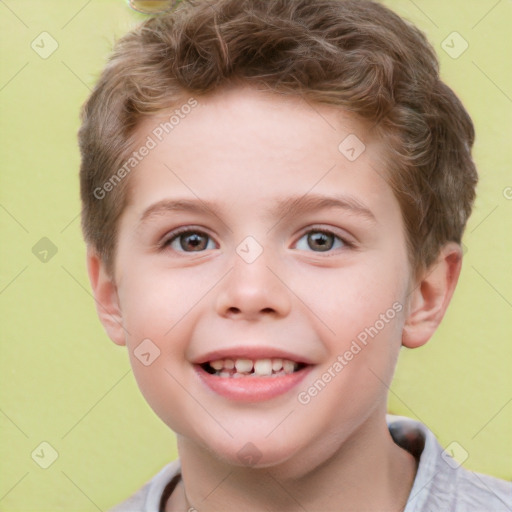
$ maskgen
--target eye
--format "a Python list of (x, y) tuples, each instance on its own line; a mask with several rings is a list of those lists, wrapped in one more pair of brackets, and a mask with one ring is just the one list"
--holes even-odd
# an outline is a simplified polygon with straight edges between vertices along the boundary
[(305, 234), (299, 239), (294, 248), (301, 250), (311, 250), (317, 252), (326, 252), (331, 250), (340, 248), (347, 245), (343, 240), (329, 231), (319, 230), (312, 230)]
[(176, 234), (167, 240), (164, 244), (164, 246), (169, 247), (178, 252), (199, 252), (217, 248), (211, 237), (203, 232), (194, 230), (187, 230)]

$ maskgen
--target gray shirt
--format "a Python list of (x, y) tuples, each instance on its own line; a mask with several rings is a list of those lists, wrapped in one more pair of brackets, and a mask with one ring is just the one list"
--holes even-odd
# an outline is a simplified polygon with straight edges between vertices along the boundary
[[(418, 459), (418, 470), (404, 512), (512, 512), (512, 483), (470, 471), (462, 467), (451, 455), (463, 459), (466, 453), (462, 447), (456, 443), (451, 443), (445, 450), (440, 446), (432, 432), (421, 423), (408, 418), (388, 415), (387, 420), (390, 432), (395, 442)], [(164, 490), (171, 480), (180, 473), (180, 462), (177, 460), (164, 467), (158, 474), (130, 498), (112, 509), (111, 512), (159, 512), (159, 505)]]

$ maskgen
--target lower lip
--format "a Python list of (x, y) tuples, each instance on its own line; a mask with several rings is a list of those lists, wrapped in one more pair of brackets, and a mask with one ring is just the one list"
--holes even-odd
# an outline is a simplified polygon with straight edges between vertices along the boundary
[(299, 384), (311, 370), (312, 366), (308, 366), (296, 372), (286, 375), (278, 377), (256, 377), (250, 376), (237, 378), (227, 377), (221, 377), (208, 373), (200, 366), (196, 364), (195, 368), (202, 381), (214, 392), (230, 400), (250, 402), (258, 402), (268, 400), (285, 393), (291, 390)]

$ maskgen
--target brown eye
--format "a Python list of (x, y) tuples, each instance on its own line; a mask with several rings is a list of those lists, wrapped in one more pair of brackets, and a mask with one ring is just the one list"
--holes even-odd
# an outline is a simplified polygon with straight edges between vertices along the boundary
[(170, 246), (173, 249), (180, 252), (198, 252), (210, 249), (214, 249), (215, 245), (211, 239), (207, 234), (197, 231), (186, 231), (174, 236), (166, 245)]
[(296, 244), (295, 248), (301, 250), (319, 252), (326, 252), (331, 250), (340, 248), (347, 245), (342, 239), (330, 232), (317, 230), (313, 230), (302, 236), (302, 237)]
[(308, 234), (308, 246), (313, 250), (322, 251), (328, 251), (333, 247), (334, 243), (334, 235), (321, 232), (315, 232)]

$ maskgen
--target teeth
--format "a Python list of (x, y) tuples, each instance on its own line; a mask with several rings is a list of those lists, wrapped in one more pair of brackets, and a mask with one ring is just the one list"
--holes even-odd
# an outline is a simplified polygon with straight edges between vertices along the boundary
[(272, 362), (272, 369), (275, 373), (276, 372), (280, 371), (283, 367), (283, 360), (279, 358), (277, 359), (273, 359)]
[(254, 373), (261, 376), (267, 376), (272, 374), (273, 367), (272, 362), (270, 359), (261, 359), (263, 360), (259, 360), (255, 361), (254, 366)]
[(216, 370), (218, 371), (223, 369), (224, 367), (224, 360), (217, 360), (210, 362), (210, 366)]
[(274, 377), (287, 374), (291, 374), (297, 370), (299, 365), (293, 361), (285, 359), (279, 358), (272, 359), (268, 358), (256, 360), (255, 361), (243, 358), (233, 359), (228, 359), (213, 360), (209, 364), (212, 369), (215, 370), (215, 375), (222, 377), (229, 377), (240, 378), (248, 375), (259, 376), (270, 376)]
[(253, 367), (253, 361), (248, 359), (237, 359), (235, 362), (235, 366), (238, 373), (249, 373), (252, 371)]
[(295, 363), (289, 360), (284, 360), (283, 363), (283, 369), (286, 374), (288, 374), (293, 373), (293, 372), (295, 368)]

